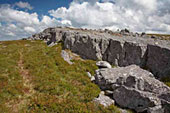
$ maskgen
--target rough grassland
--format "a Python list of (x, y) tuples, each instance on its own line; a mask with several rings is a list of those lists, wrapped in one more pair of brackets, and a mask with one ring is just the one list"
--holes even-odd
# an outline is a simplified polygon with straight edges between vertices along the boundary
[(53, 47), (48, 47), (41, 41), (7, 41), (5, 42), (0, 42), (0, 113), (62, 113), (121, 113), (116, 106), (110, 106), (109, 108), (105, 108), (92, 102), (93, 99), (99, 95), (100, 89), (95, 84), (91, 83), (86, 74), (87, 70), (93, 74), (94, 74), (94, 70), (98, 68), (95, 65), (95, 61), (87, 60), (73, 60), (74, 64), (70, 65), (62, 59), (60, 55), (61, 49), (61, 43)]

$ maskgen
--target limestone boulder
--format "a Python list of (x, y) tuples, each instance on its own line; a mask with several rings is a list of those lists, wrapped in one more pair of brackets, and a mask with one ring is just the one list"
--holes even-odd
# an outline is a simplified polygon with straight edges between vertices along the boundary
[(163, 83), (156, 79), (152, 73), (142, 69), (138, 66), (134, 65), (131, 65), (126, 67), (108, 68), (104, 68), (96, 70), (95, 79), (95, 83), (102, 89), (100, 90), (106, 91), (110, 93), (109, 95), (112, 94), (112, 99), (114, 99), (117, 104), (124, 108), (134, 109), (134, 110), (138, 112), (142, 112), (147, 111), (147, 113), (151, 112), (152, 113), (162, 110), (163, 111), (167, 110), (167, 107), (165, 108), (168, 104), (162, 104), (162, 102), (170, 103), (170, 88)]
[(71, 65), (72, 64), (74, 63), (70, 61), (73, 59), (72, 58), (67, 51), (63, 50), (61, 52), (61, 56), (65, 61)]
[(99, 61), (95, 64), (100, 68), (112, 68), (112, 67), (108, 62), (104, 61)]
[(94, 103), (95, 102), (104, 106), (105, 107), (107, 107), (111, 105), (114, 105), (115, 101), (114, 103), (114, 100), (107, 96), (105, 96), (103, 92), (101, 92), (98, 97), (94, 99)]

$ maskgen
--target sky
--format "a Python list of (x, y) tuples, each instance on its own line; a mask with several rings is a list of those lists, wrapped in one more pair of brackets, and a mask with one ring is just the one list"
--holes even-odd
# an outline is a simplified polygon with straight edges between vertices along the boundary
[(170, 0), (0, 0), (0, 40), (15, 40), (28, 37), (33, 34), (38, 33), (49, 27), (64, 26), (77, 27), (95, 29), (108, 29), (116, 31), (118, 29), (122, 29), (126, 28), (134, 32), (160, 33), (170, 34)]

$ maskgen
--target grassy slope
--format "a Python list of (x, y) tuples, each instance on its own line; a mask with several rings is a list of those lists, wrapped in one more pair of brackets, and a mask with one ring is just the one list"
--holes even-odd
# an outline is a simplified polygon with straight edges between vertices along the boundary
[(146, 34), (150, 36), (155, 36), (160, 37), (161, 40), (170, 40), (170, 35), (168, 34), (148, 34), (150, 33)]
[[(88, 60), (84, 61), (79, 60), (75, 60), (73, 65), (70, 65), (61, 58), (60, 54), (61, 50), (61, 44), (53, 47), (47, 47), (43, 42), (39, 41), (34, 42), (28, 41), (10, 41), (8, 42), (0, 42), (0, 113), (23, 112), (31, 112), (36, 113), (51, 112), (49, 113), (56, 112), (64, 113), (67, 112), (74, 113), (83, 112), (87, 113), (92, 112), (92, 113), (103, 112), (109, 113), (110, 112), (117, 113), (121, 112), (115, 106), (111, 106), (108, 108), (103, 108), (103, 106), (90, 102), (99, 94), (100, 90), (95, 84), (91, 83), (86, 74), (86, 71), (89, 71), (94, 74), (94, 70), (98, 67), (95, 66), (95, 61)], [(23, 79), (24, 74), (30, 77), (25, 78), (30, 80), (26, 81), (31, 84), (33, 84), (29, 86), (24, 83), (27, 82)], [(21, 59), (23, 64), (24, 69), (17, 64)], [(29, 93), (30, 88), (34, 90), (33, 93)], [(24, 72), (20, 72), (20, 69), (24, 70)], [(21, 53), (22, 55), (22, 60), (21, 57)], [(26, 74), (24, 73), (29, 72)]]

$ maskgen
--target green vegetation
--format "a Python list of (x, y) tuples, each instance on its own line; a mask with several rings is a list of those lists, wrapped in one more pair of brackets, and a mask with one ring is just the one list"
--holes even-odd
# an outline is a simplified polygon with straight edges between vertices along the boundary
[(163, 81), (166, 85), (170, 87), (170, 77), (165, 77), (160, 80)]
[(17, 66), (17, 62), (19, 59), (18, 49), (16, 49), (21, 47), (18, 44), (18, 42), (5, 42), (0, 44), (0, 112), (3, 113), (5, 111), (9, 111), (11, 110), (6, 107), (10, 106), (10, 103), (12, 103), (12, 100), (17, 100), (17, 97), (18, 99), (20, 95), (23, 95), (23, 90), (24, 88), (22, 84), (23, 84), (22, 78), (19, 74), (19, 70)]
[(164, 40), (170, 40), (170, 34), (148, 34), (146, 35), (159, 37), (159, 39)]
[(51, 113), (55, 112), (66, 113), (102, 113), (121, 113), (117, 107), (113, 105), (105, 109), (102, 105), (95, 104), (92, 100), (100, 94), (100, 89), (96, 85), (92, 83), (87, 76), (85, 72), (90, 71), (93, 75), (96, 68), (95, 61), (87, 60), (83, 60), (77, 59), (73, 60), (74, 64), (70, 65), (62, 59), (60, 55), (61, 51), (61, 43), (53, 47), (48, 47), (41, 41), (7, 41), (5, 42), (0, 42), (0, 113), (20, 113), (24, 112), (35, 113)]

